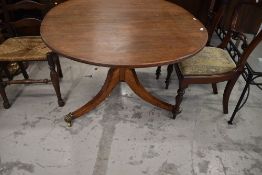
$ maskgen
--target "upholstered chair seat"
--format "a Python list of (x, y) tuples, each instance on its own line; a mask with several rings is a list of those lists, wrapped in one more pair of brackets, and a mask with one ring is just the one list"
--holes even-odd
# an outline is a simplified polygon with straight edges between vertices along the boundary
[(24, 36), (20, 37), (16, 37), (10, 38), (3, 42), (0, 46), (0, 61), (36, 61), (47, 60), (47, 53), (52, 51), (43, 43), (43, 42), (40, 36)]
[(192, 76), (209, 75), (220, 74), (232, 71), (236, 66), (236, 65), (226, 50), (214, 47), (206, 47), (194, 56), (185, 60), (178, 64), (181, 71), (183, 75), (194, 75)]
[[(227, 81), (224, 91), (223, 96), (223, 110), (224, 114), (228, 114), (229, 99), (232, 91), (236, 82), (245, 69), (246, 64), (249, 57), (253, 50), (258, 46), (262, 39), (262, 30), (258, 31), (258, 33), (250, 40), (241, 29), (239, 25), (241, 22), (245, 20), (244, 16), (239, 15), (241, 11), (247, 7), (255, 9), (260, 8), (262, 1), (257, 1), (254, 0), (250, 1), (242, 1), (238, 3), (235, 7), (233, 14), (229, 23), (230, 25), (225, 34), (222, 34), (222, 42), (216, 47), (211, 47), (207, 46), (202, 49), (199, 53), (192, 57), (184, 60), (180, 63), (175, 64), (175, 68), (179, 82), (179, 88), (177, 92), (175, 110), (174, 108), (173, 118), (175, 118), (177, 114), (181, 113), (181, 109), (180, 106), (186, 89), (189, 85), (194, 84), (212, 84), (213, 92), (215, 94), (219, 93), (218, 92), (216, 84), (222, 82)], [(228, 122), (230, 124), (232, 124), (234, 116), (232, 116)], [(231, 48), (229, 52), (227, 52), (227, 48)], [(261, 15), (258, 16), (262, 19)]]

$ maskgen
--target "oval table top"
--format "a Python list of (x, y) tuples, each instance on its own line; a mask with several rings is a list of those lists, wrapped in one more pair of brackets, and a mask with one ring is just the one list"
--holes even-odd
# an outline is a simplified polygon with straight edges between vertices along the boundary
[(77, 61), (95, 65), (111, 67), (127, 67), (131, 68), (148, 67), (174, 63), (178, 62), (199, 52), (205, 45), (207, 41), (208, 35), (205, 27), (188, 12), (181, 7), (173, 3), (163, 0), (70, 0), (55, 7), (47, 14), (42, 23), (41, 28), (41, 35), (43, 40), (50, 49), (66, 57)]

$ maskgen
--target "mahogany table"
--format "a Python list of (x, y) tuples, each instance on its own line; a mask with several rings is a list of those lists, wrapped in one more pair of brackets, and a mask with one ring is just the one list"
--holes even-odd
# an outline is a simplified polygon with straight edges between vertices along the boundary
[(43, 20), (41, 27), (41, 35), (43, 40), (49, 48), (67, 58), (88, 64), (110, 67), (104, 84), (101, 90), (94, 98), (78, 109), (66, 115), (65, 120), (71, 127), (72, 120), (79, 117), (93, 109), (105, 99), (119, 82), (126, 82), (135, 93), (144, 100), (156, 106), (170, 111), (174, 114), (179, 112), (174, 110), (174, 105), (165, 102), (153, 96), (140, 84), (134, 68), (158, 66), (176, 63), (193, 55), (200, 51), (205, 45), (208, 37), (207, 32), (203, 25), (188, 12), (182, 8), (174, 4), (164, 0), (71, 0), (57, 6), (50, 11)]

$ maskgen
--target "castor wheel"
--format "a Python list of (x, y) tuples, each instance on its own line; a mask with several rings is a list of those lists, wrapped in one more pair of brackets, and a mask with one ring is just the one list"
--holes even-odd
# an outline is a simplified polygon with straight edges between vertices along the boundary
[(67, 114), (64, 118), (65, 123), (66, 122), (68, 127), (72, 127), (72, 122), (74, 118), (72, 113)]

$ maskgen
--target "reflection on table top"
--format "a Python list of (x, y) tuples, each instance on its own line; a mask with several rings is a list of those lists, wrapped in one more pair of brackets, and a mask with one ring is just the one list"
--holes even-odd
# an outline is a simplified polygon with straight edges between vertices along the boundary
[(164, 0), (102, 0), (75, 0), (68, 1), (56, 7), (49, 12), (42, 23), (41, 30), (41, 34), (44, 41), (50, 48), (64, 56), (78, 61), (97, 65), (108, 66), (128, 67), (132, 68), (153, 66), (178, 62), (185, 58), (193, 55), (199, 51), (205, 46), (207, 39), (207, 32), (203, 25), (188, 12), (182, 8), (174, 4)]

